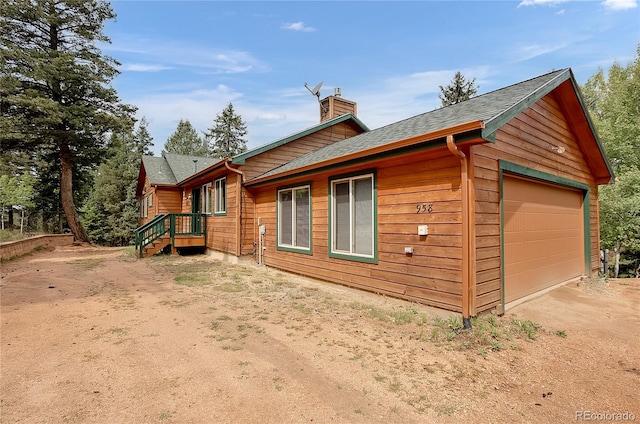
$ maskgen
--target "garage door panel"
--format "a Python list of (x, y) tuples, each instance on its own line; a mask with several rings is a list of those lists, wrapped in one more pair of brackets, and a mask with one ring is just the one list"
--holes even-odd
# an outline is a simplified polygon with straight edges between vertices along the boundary
[(505, 176), (503, 183), (505, 293), (505, 301), (509, 302), (580, 275), (584, 272), (582, 192), (557, 186), (519, 178)]

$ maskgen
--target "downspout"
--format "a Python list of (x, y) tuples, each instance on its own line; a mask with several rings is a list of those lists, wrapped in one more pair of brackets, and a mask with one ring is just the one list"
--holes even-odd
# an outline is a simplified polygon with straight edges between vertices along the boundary
[(449, 151), (460, 160), (461, 172), (461, 184), (462, 220), (462, 305), (463, 327), (466, 329), (471, 329), (470, 312), (470, 278), (471, 254), (470, 233), (469, 228), (470, 224), (469, 197), (469, 189), (468, 160), (466, 155), (458, 149), (455, 143), (453, 135), (447, 135), (446, 140)]
[(240, 177), (240, 181), (237, 185), (237, 199), (238, 205), (236, 215), (236, 220), (238, 224), (236, 248), (237, 254), (238, 257), (242, 256), (242, 250), (241, 252), (242, 244), (242, 188), (245, 181), (246, 177), (243, 171), (233, 168), (232, 169), (229, 165), (227, 160), (224, 164), (227, 169), (239, 175)]

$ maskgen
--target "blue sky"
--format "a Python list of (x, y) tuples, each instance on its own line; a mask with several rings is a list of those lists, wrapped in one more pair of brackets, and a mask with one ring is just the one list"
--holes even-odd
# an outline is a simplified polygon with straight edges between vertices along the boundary
[(121, 62), (120, 73), (113, 83), (122, 101), (138, 107), (137, 118), (146, 117), (154, 140), (154, 152), (158, 156), (167, 138), (174, 132), (180, 119), (188, 119), (198, 131), (205, 131), (230, 101), (248, 125), (248, 148), (257, 147), (319, 123), (319, 104), (303, 84), (313, 87), (322, 80), (321, 97), (333, 94), (334, 87), (341, 87), (343, 97), (358, 103), (358, 116), (371, 130), (439, 107), (439, 86), (448, 84), (457, 70), (476, 81), (480, 94), (562, 68), (571, 67), (581, 85), (600, 68), (607, 70), (616, 60), (623, 65), (634, 59), (640, 39), (640, 10), (637, 0), (561, 1), (555, 0), (489, 1), (351, 1), (347, 2), (277, 1), (140, 1), (118, 0), (111, 3), (118, 19), (108, 22), (104, 31), (113, 43), (102, 46), (103, 52)]

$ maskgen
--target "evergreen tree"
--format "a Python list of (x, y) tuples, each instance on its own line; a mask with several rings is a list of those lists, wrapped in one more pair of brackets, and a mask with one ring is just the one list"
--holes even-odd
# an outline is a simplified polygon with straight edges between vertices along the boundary
[[(9, 178), (14, 177), (18, 177), (27, 171), (32, 171), (33, 169), (31, 155), (24, 152), (8, 152), (3, 149), (0, 152), (0, 175), (4, 176), (5, 175)], [(5, 205), (8, 213), (7, 215), (8, 219), (6, 228), (13, 229), (13, 205)]]
[(133, 243), (135, 229), (138, 227), (139, 204), (136, 194), (137, 178), (142, 154), (147, 154), (151, 139), (146, 127), (146, 120), (142, 119), (135, 131), (114, 133), (111, 138), (108, 150), (108, 159), (98, 169), (95, 176), (93, 191), (83, 206), (82, 211), (87, 232), (94, 243), (116, 246), (125, 246)]
[(189, 120), (180, 120), (176, 130), (166, 141), (163, 150), (166, 152), (184, 155), (201, 156), (207, 156), (208, 147), (206, 141), (199, 136), (196, 130), (192, 125)]
[(606, 75), (601, 68), (592, 76), (582, 88), (583, 97), (606, 153), (616, 174), (616, 181), (613, 185), (604, 186), (599, 190), (601, 227), (601, 243), (603, 248), (613, 250), (615, 256), (614, 265), (614, 277), (620, 274), (640, 277), (640, 45), (638, 45), (634, 61), (625, 66), (614, 63)]
[(34, 178), (29, 172), (25, 172), (22, 176), (18, 178), (5, 175), (0, 176), (0, 207), (2, 214), (2, 229), (4, 229), (4, 216), (8, 205), (9, 207), (8, 213), (13, 213), (12, 207), (16, 206), (21, 211), (21, 222), (20, 227), (21, 233), (24, 232), (24, 222), (27, 214), (27, 210), (34, 207), (33, 196), (33, 189), (35, 182)]
[(247, 133), (246, 125), (241, 116), (236, 114), (234, 110), (233, 106), (230, 102), (227, 107), (223, 110), (222, 114), (218, 114), (214, 120), (214, 126), (208, 130), (205, 134), (209, 141), (209, 156), (223, 158), (228, 158), (247, 151), (247, 142), (244, 137)]
[[(87, 237), (76, 210), (76, 197), (82, 194), (77, 178), (100, 162), (105, 148), (105, 134), (118, 129), (134, 109), (121, 104), (110, 83), (117, 74), (117, 62), (100, 51), (96, 44), (110, 41), (103, 33), (104, 21), (116, 18), (109, 4), (101, 0), (5, 0), (0, 3), (0, 92), (0, 139), (4, 150), (29, 152), (55, 160), (54, 164), (48, 164), (57, 176), (57, 187), (52, 187), (51, 194), (57, 190), (60, 198), (56, 199), (64, 212), (67, 224), (78, 240), (86, 241)], [(42, 169), (37, 169), (39, 180), (45, 175)]]
[(443, 107), (453, 105), (469, 99), (475, 96), (479, 87), (475, 85), (475, 78), (470, 81), (466, 81), (465, 77), (458, 71), (449, 85), (445, 87), (439, 86), (440, 92), (439, 97)]

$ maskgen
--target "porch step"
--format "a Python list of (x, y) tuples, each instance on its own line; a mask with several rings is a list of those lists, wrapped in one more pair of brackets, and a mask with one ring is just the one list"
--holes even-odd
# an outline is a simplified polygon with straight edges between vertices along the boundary
[(146, 257), (151, 256), (157, 253), (163, 249), (167, 246), (171, 244), (171, 238), (167, 236), (163, 236), (153, 242), (142, 249), (142, 257)]

